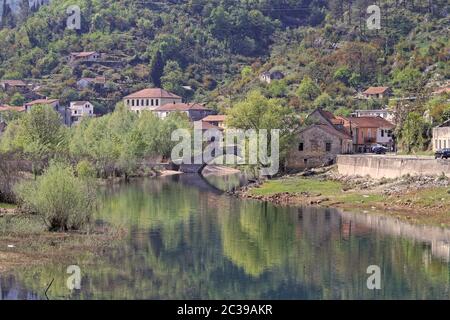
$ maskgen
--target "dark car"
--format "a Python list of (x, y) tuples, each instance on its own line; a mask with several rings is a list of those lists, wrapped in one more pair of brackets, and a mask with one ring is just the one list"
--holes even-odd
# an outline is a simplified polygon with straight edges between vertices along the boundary
[(372, 148), (372, 152), (376, 154), (387, 154), (385, 153), (389, 150), (386, 147), (382, 146), (376, 146)]
[(441, 149), (436, 151), (435, 154), (435, 159), (441, 158), (442, 159), (449, 159), (450, 157), (450, 149), (448, 148), (446, 149)]

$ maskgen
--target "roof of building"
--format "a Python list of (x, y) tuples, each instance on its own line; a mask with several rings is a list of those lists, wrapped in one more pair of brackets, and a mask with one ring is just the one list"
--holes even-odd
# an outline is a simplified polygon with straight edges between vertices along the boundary
[(32, 101), (25, 104), (25, 106), (30, 106), (39, 104), (46, 105), (54, 103), (60, 101), (57, 99), (39, 99)]
[(72, 106), (82, 106), (86, 104), (90, 104), (90, 102), (88, 101), (73, 101), (69, 104)]
[(195, 124), (196, 128), (199, 127), (203, 130), (218, 130), (223, 131), (223, 128), (221, 128), (217, 126), (211, 124), (207, 122), (201, 121), (196, 121)]
[(165, 90), (160, 88), (147, 88), (131, 94), (125, 97), (126, 98), (166, 98), (181, 99), (181, 97)]
[(382, 117), (364, 116), (366, 117), (352, 117), (346, 118), (351, 124), (352, 127), (367, 128), (393, 128), (396, 126)]
[(2, 84), (6, 84), (10, 86), (26, 86), (26, 83), (24, 81), (20, 80), (1, 80), (0, 83)]
[(82, 78), (77, 82), (81, 81), (85, 81), (89, 82), (100, 83), (104, 84), (106, 82), (106, 78), (104, 77), (98, 77), (92, 78), (84, 77), (86, 78)]
[(318, 128), (327, 132), (330, 134), (337, 136), (343, 139), (352, 140), (352, 137), (347, 133), (343, 131), (341, 131), (331, 126), (324, 124), (314, 124), (312, 125), (307, 127), (301, 130), (300, 132), (304, 132), (309, 130), (313, 128)]
[(208, 122), (222, 122), (226, 121), (227, 116), (225, 115), (210, 115), (206, 117), (201, 121)]
[(370, 87), (365, 91), (362, 93), (369, 95), (382, 94), (386, 92), (389, 88), (390, 87)]
[(450, 93), (450, 83), (449, 85), (439, 88), (432, 93), (432, 94), (437, 95), (446, 93)]
[(0, 106), (0, 112), (3, 111), (12, 111), (21, 112), (25, 111), (25, 108), (23, 107), (17, 106), (1, 105)]
[(89, 51), (87, 52), (72, 52), (71, 55), (75, 57), (81, 58), (83, 57), (87, 57), (97, 53), (96, 51)]
[(155, 108), (154, 111), (179, 111), (200, 110), (209, 110), (209, 109), (202, 105), (197, 103), (192, 103), (188, 104), (184, 103), (169, 103), (162, 106)]

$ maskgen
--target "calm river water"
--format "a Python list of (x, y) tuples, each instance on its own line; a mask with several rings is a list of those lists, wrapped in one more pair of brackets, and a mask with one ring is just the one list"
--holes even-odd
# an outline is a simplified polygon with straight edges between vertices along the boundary
[[(236, 199), (220, 191), (234, 186), (239, 180), (237, 176), (215, 177), (204, 179), (197, 176), (184, 175), (139, 181), (128, 185), (117, 185), (101, 190), (102, 205), (97, 215), (98, 221), (125, 227), (129, 232), (125, 241), (119, 246), (98, 257), (79, 258), (56, 265), (15, 272), (0, 279), (0, 299), (43, 299), (46, 286), (51, 280), (56, 279), (48, 292), (49, 299), (398, 299), (450, 299), (450, 230), (438, 228), (412, 226), (389, 218), (361, 213), (345, 213), (332, 209), (278, 207), (262, 202)], [(68, 265), (79, 265), (82, 275), (81, 290), (70, 293), (66, 286), (67, 276), (66, 270)], [(381, 268), (381, 290), (368, 290), (367, 285), (367, 269), (372, 264)]]

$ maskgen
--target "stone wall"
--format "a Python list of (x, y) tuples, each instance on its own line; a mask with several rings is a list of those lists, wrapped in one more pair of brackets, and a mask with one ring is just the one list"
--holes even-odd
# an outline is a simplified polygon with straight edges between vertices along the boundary
[[(287, 168), (292, 169), (301, 169), (318, 167), (330, 164), (335, 163), (336, 155), (342, 153), (343, 146), (342, 145), (342, 140), (337, 136), (325, 131), (319, 126), (314, 126), (303, 131), (294, 139), (293, 148), (289, 153), (287, 159)], [(303, 151), (299, 150), (299, 144), (303, 142)], [(326, 144), (330, 143), (330, 150), (326, 151)]]
[(378, 179), (383, 178), (397, 178), (408, 174), (411, 175), (433, 175), (437, 176), (443, 173), (450, 176), (450, 160), (434, 159), (431, 157), (420, 157), (373, 155), (338, 155), (337, 160), (338, 170), (340, 174), (347, 175), (355, 175), (364, 176), (369, 175), (370, 177)]

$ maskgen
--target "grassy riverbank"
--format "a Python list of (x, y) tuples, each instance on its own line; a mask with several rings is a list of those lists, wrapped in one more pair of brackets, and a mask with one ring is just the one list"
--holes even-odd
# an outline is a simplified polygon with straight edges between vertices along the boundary
[(402, 181), (403, 188), (398, 188), (394, 191), (386, 192), (394, 185), (400, 185), (399, 181), (389, 180), (381, 181), (363, 186), (350, 186), (348, 182), (336, 180), (321, 176), (306, 177), (302, 176), (291, 176), (265, 182), (259, 186), (251, 187), (247, 190), (242, 192), (242, 196), (272, 202), (283, 205), (318, 205), (328, 207), (336, 207), (349, 210), (356, 209), (378, 212), (416, 223), (446, 226), (450, 226), (450, 188), (442, 186), (430, 186), (424, 185), (417, 187), (412, 183), (408, 185)]
[(100, 254), (113, 246), (124, 236), (124, 231), (110, 226), (95, 227), (88, 232), (49, 232), (39, 216), (24, 214), (16, 214), (9, 212), (0, 216), (0, 273), (10, 271), (19, 268), (24, 268), (51, 263), (67, 261), (71, 264)]

